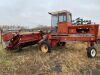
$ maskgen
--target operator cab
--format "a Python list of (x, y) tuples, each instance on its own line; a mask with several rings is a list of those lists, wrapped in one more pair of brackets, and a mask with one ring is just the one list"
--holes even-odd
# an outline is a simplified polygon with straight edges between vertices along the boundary
[(72, 25), (72, 17), (71, 13), (65, 10), (61, 11), (51, 12), (48, 13), (51, 15), (51, 29), (52, 27), (51, 32), (55, 33), (53, 32), (58, 33), (56, 32), (61, 33), (67, 33), (67, 27)]

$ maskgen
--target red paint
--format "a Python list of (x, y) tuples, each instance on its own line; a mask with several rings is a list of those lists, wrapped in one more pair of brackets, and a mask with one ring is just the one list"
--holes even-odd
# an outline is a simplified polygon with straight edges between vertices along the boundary
[[(11, 32), (13, 33), (8, 33), (4, 35), (3, 36), (3, 41), (5, 42), (10, 41), (9, 45), (5, 48), (12, 49), (17, 46), (19, 46), (25, 43), (30, 42), (35, 42), (36, 40), (37, 44), (42, 38), (42, 36), (40, 32), (35, 33), (23, 34), (18, 34)], [(14, 35), (13, 36), (13, 34), (14, 34)]]

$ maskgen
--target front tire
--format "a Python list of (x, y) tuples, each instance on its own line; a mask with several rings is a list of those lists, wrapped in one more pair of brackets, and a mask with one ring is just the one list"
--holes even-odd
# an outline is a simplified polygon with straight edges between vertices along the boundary
[(97, 52), (95, 48), (94, 47), (90, 47), (88, 48), (87, 49), (87, 56), (90, 58), (94, 58), (96, 56)]
[(51, 48), (48, 42), (45, 41), (43, 42), (39, 45), (39, 49), (44, 53), (51, 52)]

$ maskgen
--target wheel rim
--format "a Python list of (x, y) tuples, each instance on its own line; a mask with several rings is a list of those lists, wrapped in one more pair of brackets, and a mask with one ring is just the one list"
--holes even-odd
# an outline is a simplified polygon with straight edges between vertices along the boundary
[(42, 52), (47, 53), (48, 51), (48, 46), (45, 44), (44, 43), (41, 47)]
[(95, 49), (92, 49), (91, 52), (91, 56), (94, 57), (95, 57), (96, 53)]

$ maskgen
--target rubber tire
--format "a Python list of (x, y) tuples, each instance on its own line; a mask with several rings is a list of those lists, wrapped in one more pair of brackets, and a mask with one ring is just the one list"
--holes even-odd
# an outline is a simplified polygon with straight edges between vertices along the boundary
[(42, 44), (43, 45), (44, 44), (48, 46), (48, 51), (45, 53), (50, 53), (51, 52), (51, 48), (50, 44), (46, 41), (44, 41), (40, 43), (39, 46), (39, 50), (43, 51), (41, 49)]
[[(87, 50), (87, 56), (90, 58), (94, 58), (95, 57), (97, 53), (96, 48), (92, 47), (88, 47)], [(94, 49), (96, 53), (95, 52), (95, 56), (92, 56), (91, 51)]]

